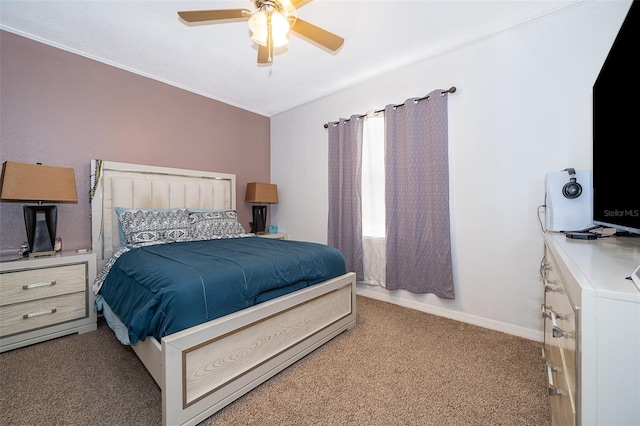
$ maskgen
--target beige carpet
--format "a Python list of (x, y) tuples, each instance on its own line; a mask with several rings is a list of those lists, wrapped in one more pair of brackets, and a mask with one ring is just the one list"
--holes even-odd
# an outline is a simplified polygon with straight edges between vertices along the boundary
[[(528, 425), (542, 426), (550, 425), (545, 379), (539, 343), (359, 296), (358, 302), (358, 325), (352, 330), (342, 334), (251, 392), (207, 419), (202, 425)], [(98, 330), (87, 334), (69, 336), (0, 354), (0, 425), (159, 425), (161, 421), (161, 397), (159, 389), (131, 349), (119, 343), (101, 319)]]

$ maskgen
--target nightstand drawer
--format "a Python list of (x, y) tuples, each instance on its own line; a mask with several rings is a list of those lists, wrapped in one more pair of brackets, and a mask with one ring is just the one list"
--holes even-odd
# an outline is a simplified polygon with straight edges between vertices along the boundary
[(271, 233), (261, 234), (257, 234), (258, 237), (264, 238), (277, 239), (282, 240), (286, 240), (287, 238), (287, 234), (285, 233), (279, 232), (281, 233)]
[(87, 288), (87, 270), (86, 263), (69, 265), (7, 272), (0, 275), (0, 306), (60, 295), (83, 291)]
[(86, 317), (88, 316), (88, 303), (86, 299), (86, 292), (80, 292), (31, 301), (4, 306), (0, 306), (0, 337), (5, 337), (10, 335)]

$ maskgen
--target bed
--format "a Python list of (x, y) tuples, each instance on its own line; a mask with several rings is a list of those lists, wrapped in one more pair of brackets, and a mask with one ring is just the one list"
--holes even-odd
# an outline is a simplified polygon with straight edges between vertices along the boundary
[[(263, 296), (243, 295), (234, 300), (251, 299), (258, 303), (247, 307), (241, 304), (232, 312), (169, 334), (143, 333), (131, 347), (159, 386), (162, 394), (162, 417), (164, 425), (193, 425), (200, 422), (339, 334), (354, 327), (356, 323), (356, 299), (355, 274), (347, 272), (327, 279), (316, 281), (284, 293), (279, 289), (263, 291)], [(235, 175), (229, 174), (93, 160), (91, 165), (92, 173), (92, 249), (98, 260), (99, 280), (111, 279), (105, 272), (124, 262), (127, 256), (149, 252), (155, 256), (165, 256), (169, 246), (177, 246), (190, 253), (189, 258), (208, 256), (210, 242), (205, 240), (191, 241), (188, 237), (183, 241), (167, 244), (140, 244), (145, 248), (123, 249), (122, 233), (116, 209), (184, 210), (191, 212), (232, 211), (236, 209), (236, 188)], [(258, 236), (239, 235), (216, 243), (216, 250), (237, 253), (248, 253), (248, 245), (257, 245), (262, 252), (288, 250), (296, 244), (296, 249), (307, 250), (294, 242), (265, 239)], [(142, 257), (136, 257), (130, 264), (146, 265)], [(261, 255), (262, 268), (273, 268)], [(242, 262), (235, 257), (223, 261)], [(278, 270), (274, 275), (282, 276), (287, 274)], [(261, 271), (250, 273), (260, 278)]]

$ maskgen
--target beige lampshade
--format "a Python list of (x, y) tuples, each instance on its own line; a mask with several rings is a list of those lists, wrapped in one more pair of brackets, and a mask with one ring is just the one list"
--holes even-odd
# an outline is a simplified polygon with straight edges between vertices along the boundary
[(245, 202), (255, 203), (270, 204), (277, 204), (278, 202), (277, 184), (272, 184), (256, 182), (252, 182), (247, 184), (247, 186), (245, 198)]
[(2, 168), (2, 174), (0, 186), (0, 199), (4, 201), (41, 202), (77, 202), (74, 170), (72, 168), (60, 167), (5, 161)]

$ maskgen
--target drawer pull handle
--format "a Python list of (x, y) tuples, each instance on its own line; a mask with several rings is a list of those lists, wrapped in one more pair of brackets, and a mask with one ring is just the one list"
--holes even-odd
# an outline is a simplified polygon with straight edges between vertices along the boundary
[(541, 314), (542, 318), (551, 318), (551, 316), (550, 312), (546, 311), (551, 307), (547, 306), (549, 305), (541, 304)]
[(548, 391), (550, 396), (560, 396), (564, 393), (554, 386), (552, 373), (555, 372), (559, 371), (559, 369), (551, 364), (547, 363), (548, 386)]
[(55, 313), (58, 310), (55, 308), (53, 308), (49, 310), (35, 312), (23, 315), (23, 319), (27, 319), (39, 316), (41, 316)]
[(549, 313), (552, 324), (552, 335), (554, 338), (569, 337), (567, 333), (559, 327), (557, 325), (556, 319), (562, 319), (562, 316), (557, 314), (552, 310), (551, 309)]
[(565, 319), (566, 315), (564, 314), (559, 314), (551, 309), (549, 309), (549, 317), (551, 320), (553, 327), (558, 327), (557, 322), (557, 320), (561, 320)]
[(565, 315), (563, 314), (559, 314), (551, 309), (549, 309), (549, 318), (553, 319), (552, 320), (552, 324), (555, 326), (557, 326), (556, 320), (561, 320), (565, 319)]
[(45, 282), (37, 282), (26, 285), (23, 285), (23, 289), (25, 290), (37, 288), (41, 287), (52, 286), (56, 284), (56, 280), (51, 280), (53, 281)]
[(540, 265), (539, 271), (542, 278), (545, 279), (548, 277), (548, 273), (550, 269), (551, 271), (551, 266), (547, 263), (546, 259), (543, 259)]
[(553, 327), (552, 334), (554, 338), (568, 337), (568, 334), (563, 330), (557, 327)]
[(548, 389), (549, 389), (549, 395), (552, 396), (559, 396), (563, 395), (563, 392), (556, 388), (550, 385)]

